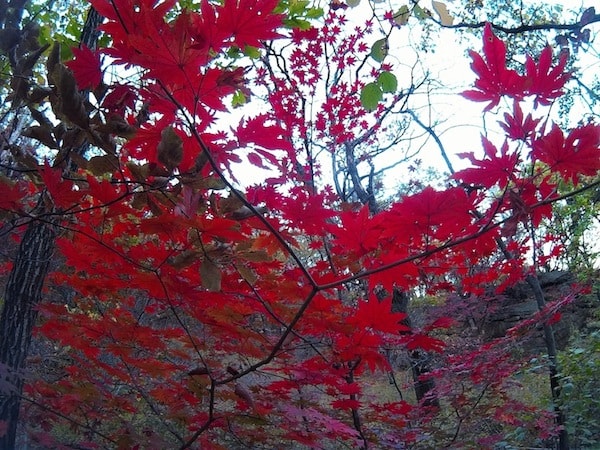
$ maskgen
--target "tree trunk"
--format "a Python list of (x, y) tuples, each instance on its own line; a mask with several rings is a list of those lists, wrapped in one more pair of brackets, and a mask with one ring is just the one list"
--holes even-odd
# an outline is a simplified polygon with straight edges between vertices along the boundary
[[(0, 317), (0, 424), (5, 421), (8, 429), (0, 439), (0, 450), (10, 450), (15, 448), (21, 396), (24, 382), (24, 368), (37, 316), (37, 306), (41, 300), (42, 291), (54, 249), (56, 233), (55, 228), (51, 223), (35, 220), (28, 225), (17, 252), (16, 258), (5, 288), (3, 308)], [(98, 27), (104, 19), (94, 8), (90, 8), (82, 32), (80, 42), (91, 49), (95, 49), (99, 35)], [(27, 0), (22, 0), (18, 2), (19, 8), (10, 9), (11, 14), (5, 16), (0, 11), (0, 28), (5, 29), (8, 25), (18, 31), (23, 10)], [(85, 142), (80, 148), (75, 150), (82, 155), (89, 146)], [(11, 60), (12, 70), (17, 68), (17, 60)], [(72, 169), (68, 161), (65, 165), (67, 171)], [(48, 211), (41, 207), (40, 215)]]
[(23, 385), (23, 371), (37, 315), (37, 305), (41, 299), (42, 289), (54, 248), (55, 232), (52, 225), (34, 220), (28, 227), (19, 246), (15, 262), (5, 288), (3, 309), (0, 318), (0, 369), (8, 373), (2, 374), (5, 379), (4, 391), (0, 392), (0, 421), (6, 421), (8, 426), (7, 432), (0, 439), (0, 449), (7, 450), (15, 447), (20, 401)]
[[(557, 356), (557, 352), (554, 331), (551, 325), (545, 323), (543, 326), (544, 336), (549, 362), (549, 373), (551, 393), (554, 408), (556, 425), (560, 428), (559, 432), (557, 450), (569, 450), (569, 444), (568, 433), (566, 429), (566, 418), (564, 412), (559, 405), (561, 390), (559, 378), (559, 370)], [(537, 305), (540, 311), (544, 308), (546, 301), (538, 277), (533, 275), (528, 275), (525, 280), (533, 290)]]
[[(439, 400), (435, 394), (435, 381), (432, 377), (428, 375), (431, 371), (430, 358), (427, 352), (418, 350), (409, 351), (409, 356), (414, 384), (414, 388), (417, 401), (424, 406), (439, 408)], [(392, 312), (399, 312), (407, 314), (406, 318), (403, 320), (403, 324), (409, 328), (412, 328), (412, 323), (409, 314), (408, 316), (409, 297), (406, 293), (398, 289), (394, 289), (392, 300)]]

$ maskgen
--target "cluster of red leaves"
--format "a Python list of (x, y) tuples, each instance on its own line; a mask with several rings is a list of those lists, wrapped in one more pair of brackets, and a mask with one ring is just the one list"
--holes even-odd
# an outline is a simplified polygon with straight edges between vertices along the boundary
[[(203, 0), (199, 10), (175, 13), (173, 0), (157, 3), (152, 0), (93, 0), (94, 7), (109, 20), (101, 28), (113, 39), (110, 48), (101, 51), (117, 63), (139, 68), (144, 85), (111, 85), (100, 109), (108, 116), (118, 114), (136, 130), (119, 149), (116, 168), (100, 177), (82, 167), (78, 185), (47, 164), (39, 169), (39, 176), (57, 208), (70, 214), (58, 246), (65, 265), (52, 277), (54, 285), (66, 285), (76, 293), (73, 299), (42, 305), (40, 333), (62, 346), (67, 354), (58, 383), (46, 380), (28, 385), (27, 394), (64, 415), (98, 430), (100, 438), (120, 447), (142, 446), (215, 448), (234, 439), (323, 445), (322, 438), (354, 444), (361, 439), (391, 442), (390, 431), (405, 424), (415, 407), (401, 401), (382, 404), (365, 393), (373, 375), (391, 370), (383, 351), (392, 347), (442, 353), (446, 344), (435, 334), (453, 324), (448, 318), (435, 320), (420, 329), (407, 327), (404, 313), (392, 313), (392, 290), (434, 286), (452, 290), (451, 280), (462, 279), (461, 295), (477, 294), (492, 277), (520, 278), (525, 271), (519, 255), (527, 246), (516, 243), (515, 259), (475, 275), (472, 268), (493, 254), (500, 234), (512, 239), (519, 224), (537, 223), (551, 213), (549, 202), (555, 193), (552, 175), (575, 181), (600, 169), (599, 128), (590, 124), (565, 134), (555, 126), (548, 135), (517, 106), (505, 125), (511, 139), (528, 140), (530, 153), (525, 156), (506, 143), (500, 149), (484, 138), (484, 159), (466, 155), (474, 165), (454, 176), (466, 186), (437, 190), (430, 188), (404, 198), (376, 216), (351, 204), (338, 209), (330, 191), (318, 192), (303, 179), (293, 181), (291, 167), (296, 166), (295, 138), (305, 139), (309, 126), (331, 139), (326, 145), (342, 145), (368, 122), (358, 97), (360, 82), (338, 83), (312, 124), (305, 124), (297, 94), (320, 76), (307, 66), (322, 60), (322, 46), (338, 43), (339, 12), (329, 16), (323, 28), (292, 35), (297, 49), (293, 73), (301, 82), (294, 89), (283, 80), (273, 80), (278, 89), (270, 97), (274, 112), (244, 119), (230, 135), (224, 125), (219, 133), (209, 133), (209, 124), (219, 123), (215, 111), (225, 111), (225, 97), (245, 87), (243, 70), (227, 68), (217, 60), (227, 48), (259, 45), (261, 40), (276, 38), (283, 15), (273, 13), (276, 0), (228, 0), (218, 5)], [(530, 59), (524, 76), (506, 68), (504, 44), (487, 27), (484, 34), (484, 58), (472, 52), (477, 90), (466, 94), (470, 99), (489, 101), (488, 110), (505, 94), (517, 100), (535, 94), (540, 105), (558, 96), (566, 79), (563, 60), (554, 68), (547, 49), (536, 66)], [(257, 167), (272, 166), (281, 172), (280, 183), (255, 187), (242, 194), (229, 187), (223, 174), (250, 149), (247, 160)], [(83, 48), (70, 65), (81, 88), (97, 85), (101, 58)], [(351, 38), (337, 65), (352, 65), (353, 51), (364, 53), (364, 31)], [(483, 348), (465, 366), (477, 384), (492, 366), (481, 364)], [(529, 157), (546, 164), (547, 170), (527, 177), (519, 168)], [(355, 417), (360, 411), (377, 421), (357, 429)], [(11, 207), (20, 188), (15, 185), (2, 205)], [(493, 187), (501, 193), (492, 203), (487, 196)], [(44, 431), (60, 418), (43, 418)], [(418, 438), (415, 433), (404, 433), (406, 440)], [(146, 118), (140, 121), (142, 103)]]
[(487, 111), (498, 105), (502, 96), (508, 96), (520, 100), (527, 96), (535, 96), (536, 104), (546, 105), (562, 95), (562, 89), (570, 75), (564, 71), (568, 58), (568, 54), (562, 54), (558, 65), (552, 68), (552, 50), (548, 45), (539, 56), (537, 65), (533, 57), (528, 55), (525, 67), (527, 72), (523, 75), (506, 66), (506, 44), (493, 33), (490, 23), (485, 26), (484, 35), (483, 56), (471, 50), (470, 54), (473, 60), (471, 67), (478, 77), (475, 83), (475, 90), (467, 90), (462, 94), (467, 98), (474, 101), (489, 102), (485, 109)]

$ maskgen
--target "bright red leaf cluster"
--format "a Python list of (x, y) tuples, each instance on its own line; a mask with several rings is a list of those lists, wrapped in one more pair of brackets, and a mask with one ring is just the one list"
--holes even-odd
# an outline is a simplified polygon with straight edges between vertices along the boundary
[[(261, 46), (261, 41), (282, 37), (283, 14), (275, 13), (276, 0), (227, 0), (218, 4), (204, 0), (196, 10), (177, 10), (174, 0), (92, 0), (92, 4), (108, 21), (101, 28), (113, 42), (101, 52), (140, 74), (124, 83), (108, 86), (107, 95), (98, 99), (99, 111), (82, 130), (100, 154), (78, 160), (78, 176), (65, 176), (64, 168), (40, 164), (30, 186), (4, 184), (0, 207), (14, 211), (24, 192), (47, 200), (63, 223), (57, 246), (62, 266), (51, 275), (53, 300), (40, 306), (40, 336), (63, 350), (64, 358), (55, 373), (27, 385), (26, 395), (61, 415), (53, 416), (33, 408), (27, 412), (41, 438), (49, 441), (49, 429), (61, 430), (61, 417), (73, 417), (76, 437), (94, 429), (92, 446), (167, 448), (225, 448), (233, 442), (333, 447), (337, 441), (356, 448), (368, 442), (379, 449), (425, 439), (427, 432), (407, 427), (433, 411), (425, 406), (373, 398), (373, 384), (393, 374), (390, 351), (435, 353), (441, 368), (428, 376), (441, 379), (436, 395), (445, 395), (459, 413), (470, 406), (455, 377), (488, 387), (500, 396), (505, 378), (518, 369), (500, 344), (448, 353), (443, 335), (459, 323), (446, 316), (428, 318), (421, 324), (410, 326), (406, 312), (395, 309), (394, 293), (418, 290), (446, 302), (446, 297), (483, 299), (491, 282), (509, 284), (521, 280), (529, 269), (524, 260), (533, 245), (526, 232), (552, 214), (551, 203), (558, 198), (559, 177), (575, 184), (600, 170), (600, 128), (592, 123), (564, 133), (556, 124), (547, 131), (539, 119), (523, 114), (519, 101), (532, 94), (541, 106), (560, 96), (566, 79), (564, 58), (553, 68), (550, 49), (544, 50), (537, 64), (529, 57), (524, 76), (506, 67), (504, 43), (485, 27), (483, 55), (471, 52), (477, 88), (464, 94), (472, 100), (489, 102), (485, 110), (497, 106), (503, 95), (515, 99), (514, 111), (505, 115), (506, 141), (498, 145), (483, 137), (483, 157), (464, 153), (471, 166), (455, 174), (448, 189), (425, 188), (372, 215), (367, 206), (341, 203), (328, 188), (320, 190), (314, 180), (320, 170), (304, 144), (312, 132), (330, 152), (363, 134), (365, 147), (377, 144), (384, 107), (370, 114), (359, 103), (363, 79), (336, 83), (311, 120), (304, 116), (303, 96), (314, 95), (326, 46), (341, 46), (334, 64), (342, 71), (367, 55), (370, 24), (344, 39), (339, 34), (345, 20), (340, 12), (329, 12), (322, 27), (292, 34), (292, 65), (288, 79), (259, 67), (257, 84), (251, 85), (233, 47)], [(232, 95), (273, 86), (268, 96), (271, 110), (231, 123), (227, 105)], [(99, 85), (100, 56), (82, 47), (69, 65), (81, 90)], [(240, 191), (233, 182), (243, 159), (255, 167), (275, 169), (276, 174), (266, 182)], [(513, 409), (489, 406), (503, 422), (517, 423), (520, 403), (506, 401)], [(502, 239), (510, 259), (494, 258)], [(58, 298), (60, 289), (68, 289), (68, 298)]]
[(489, 102), (485, 109), (487, 111), (498, 105), (503, 95), (519, 100), (529, 95), (534, 96), (536, 102), (545, 105), (562, 95), (562, 89), (570, 75), (564, 71), (567, 61), (567, 54), (562, 54), (559, 63), (552, 68), (552, 50), (549, 46), (543, 50), (536, 65), (535, 59), (528, 55), (526, 63), (526, 74), (522, 75), (506, 66), (506, 44), (493, 33), (490, 23), (485, 26), (484, 35), (483, 56), (471, 50), (470, 54), (473, 61), (471, 65), (472, 69), (478, 77), (475, 83), (475, 90), (467, 90), (462, 94), (467, 98), (474, 101)]

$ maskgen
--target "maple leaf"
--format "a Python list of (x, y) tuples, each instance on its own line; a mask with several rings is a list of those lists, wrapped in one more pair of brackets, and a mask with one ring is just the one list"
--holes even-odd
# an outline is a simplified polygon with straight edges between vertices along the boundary
[[(282, 150), (293, 151), (293, 147), (290, 141), (289, 134), (284, 128), (274, 122), (270, 123), (269, 118), (266, 114), (262, 114), (255, 117), (245, 120), (238, 126), (235, 134), (239, 144), (242, 147), (254, 144), (270, 150)], [(266, 153), (262, 152), (263, 156), (267, 157), (273, 163), (277, 163), (277, 158), (273, 155), (269, 158)]]
[(503, 145), (499, 155), (496, 147), (486, 137), (482, 136), (482, 143), (485, 154), (484, 159), (479, 159), (475, 157), (473, 153), (462, 153), (458, 155), (464, 158), (468, 158), (475, 167), (465, 169), (455, 173), (452, 178), (459, 180), (468, 185), (490, 188), (497, 184), (501, 188), (505, 187), (509, 181), (513, 179), (518, 172), (517, 166), (519, 162), (519, 157), (517, 153), (510, 152), (506, 141)]
[(380, 236), (380, 231), (377, 227), (375, 218), (369, 217), (369, 212), (368, 205), (364, 205), (359, 212), (349, 211), (344, 212), (340, 216), (342, 227), (329, 226), (331, 232), (336, 238), (335, 242), (343, 248), (349, 253), (355, 253), (359, 256), (366, 254), (378, 247)]
[(150, 37), (165, 26), (164, 18), (167, 13), (175, 4), (177, 0), (167, 0), (159, 2), (155, 0), (90, 0), (93, 6), (107, 21), (98, 28), (111, 36), (113, 41), (109, 48), (104, 49), (104, 53), (110, 55), (120, 62), (129, 65), (138, 63), (138, 58), (148, 58), (143, 54), (131, 44), (130, 38), (135, 35)]
[(479, 76), (475, 83), (476, 90), (468, 90), (463, 92), (462, 95), (467, 98), (474, 101), (481, 102), (489, 101), (490, 103), (483, 110), (488, 111), (497, 105), (503, 95), (507, 95), (516, 99), (522, 99), (524, 92), (524, 78), (515, 71), (506, 67), (506, 44), (493, 33), (490, 23), (487, 23), (484, 30), (483, 37), (483, 51), (485, 58), (472, 50), (468, 51), (473, 61), (470, 68)]
[(311, 193), (302, 187), (294, 187), (289, 190), (292, 197), (283, 197), (273, 202), (273, 208), (280, 211), (285, 219), (294, 223), (294, 226), (308, 233), (317, 235), (323, 231), (327, 226), (331, 218), (337, 215), (336, 211), (332, 210), (328, 205), (327, 195), (324, 193)]
[(246, 46), (261, 47), (261, 41), (274, 39), (280, 36), (275, 29), (282, 25), (284, 14), (273, 14), (273, 11), (278, 4), (278, 0), (225, 0), (222, 6), (217, 8), (218, 15), (217, 20), (217, 27), (223, 34), (232, 36), (232, 42), (243, 50)]
[(348, 319), (348, 323), (355, 325), (361, 329), (370, 329), (386, 333), (397, 333), (401, 331), (408, 331), (407, 326), (400, 323), (407, 317), (404, 313), (392, 313), (391, 296), (386, 299), (380, 301), (375, 296), (371, 296), (367, 301), (360, 302), (354, 316)]
[(577, 186), (579, 175), (594, 176), (600, 168), (600, 125), (590, 124), (573, 129), (566, 138), (561, 129), (554, 123), (551, 131), (544, 136), (534, 141), (532, 157), (547, 164), (551, 170), (559, 173), (565, 181), (571, 181)]
[(14, 211), (19, 209), (18, 204), (24, 199), (25, 187), (23, 183), (16, 182), (16, 183), (2, 176), (0, 179), (0, 189), (2, 193), (0, 197), (0, 210)]
[(198, 77), (203, 76), (199, 72), (199, 68), (204, 66), (208, 60), (207, 53), (192, 46), (192, 35), (195, 31), (194, 26), (189, 14), (180, 14), (172, 24), (160, 23), (155, 26), (147, 26), (143, 29), (131, 34), (128, 40), (129, 45), (135, 49), (133, 61), (149, 70), (145, 77), (158, 79), (165, 83), (179, 88), (196, 83)]
[(361, 405), (359, 401), (354, 399), (337, 399), (339, 400), (334, 400), (331, 404), (332, 407), (336, 409), (356, 409), (360, 407)]
[(463, 229), (468, 226), (472, 218), (469, 212), (472, 206), (464, 190), (460, 188), (453, 188), (442, 191), (438, 191), (429, 185), (422, 192), (403, 198), (401, 202), (393, 206), (383, 221), (386, 229), (381, 236), (388, 237), (394, 237), (398, 241), (412, 238), (414, 243), (418, 239), (424, 239), (430, 242), (433, 239), (444, 240), (454, 233)]
[(99, 52), (90, 50), (85, 44), (82, 44), (81, 48), (72, 48), (74, 59), (65, 63), (66, 66), (72, 71), (78, 86), (82, 90), (95, 88), (102, 82), (102, 75), (101, 62)]
[(539, 57), (539, 61), (537, 65), (532, 57), (528, 55), (525, 63), (526, 71), (526, 79), (525, 84), (528, 94), (536, 96), (535, 104), (549, 105), (553, 99), (560, 97), (563, 94), (562, 89), (567, 81), (570, 77), (570, 73), (564, 71), (568, 58), (567, 53), (562, 53), (558, 64), (552, 69), (552, 50), (548, 45), (541, 53)]
[(427, 332), (428, 332), (435, 329), (447, 329), (452, 327), (457, 324), (456, 320), (450, 317), (440, 317), (423, 329)]
[(524, 120), (522, 109), (519, 104), (519, 102), (515, 101), (513, 107), (513, 114), (505, 113), (504, 116), (504, 122), (499, 122), (500, 126), (506, 131), (508, 137), (513, 140), (526, 140), (535, 133), (535, 129), (540, 121), (540, 119), (533, 119), (530, 113)]
[(59, 168), (52, 168), (47, 160), (42, 168), (39, 169), (39, 174), (43, 181), (46, 188), (51, 195), (54, 202), (57, 206), (67, 208), (71, 207), (81, 199), (82, 193), (74, 188), (74, 184), (69, 180), (64, 180), (62, 176), (62, 170)]
[(440, 353), (443, 351), (446, 345), (444, 341), (427, 335), (423, 333), (416, 333), (408, 335), (404, 338), (408, 350), (412, 350), (421, 349), (425, 351), (430, 351)]

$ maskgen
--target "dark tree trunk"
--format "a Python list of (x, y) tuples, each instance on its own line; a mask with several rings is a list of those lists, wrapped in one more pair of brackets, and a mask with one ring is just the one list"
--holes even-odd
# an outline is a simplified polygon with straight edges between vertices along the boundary
[[(41, 300), (42, 291), (54, 249), (56, 233), (55, 228), (51, 223), (35, 220), (28, 225), (17, 252), (15, 260), (5, 288), (2, 311), (0, 315), (0, 422), (5, 421), (8, 426), (7, 432), (0, 438), (0, 450), (10, 450), (15, 448), (19, 411), (24, 380), (23, 373), (37, 315), (37, 306)], [(94, 8), (90, 8), (81, 36), (80, 43), (87, 45), (90, 49), (95, 49), (99, 35), (98, 26), (102, 23), (103, 19)], [(10, 15), (0, 11), (0, 29), (9, 27), (18, 31), (23, 10), (27, 0), (18, 0), (11, 3)], [(75, 150), (82, 155), (89, 146), (85, 143), (81, 148)], [(12, 58), (11, 65), (14, 72), (17, 67), (17, 61)], [(42, 207), (37, 212), (42, 215), (48, 212)], [(65, 166), (67, 171), (73, 169), (68, 162)], [(20, 32), (20, 39), (24, 39), (24, 34)]]
[[(422, 405), (432, 407), (439, 407), (439, 401), (434, 392), (435, 386), (435, 382), (433, 378), (428, 375), (431, 371), (430, 358), (426, 351), (414, 350), (409, 352), (409, 356), (411, 365), (415, 394), (417, 399)], [(409, 297), (406, 293), (398, 289), (394, 289), (392, 300), (392, 312), (399, 312), (407, 314), (406, 318), (404, 319), (403, 324), (409, 328), (412, 328), (412, 323), (409, 314), (408, 316)]]
[(37, 314), (37, 306), (41, 298), (43, 285), (54, 250), (55, 232), (52, 225), (37, 221), (29, 225), (19, 246), (15, 262), (6, 285), (4, 295), (4, 304), (0, 318), (0, 370), (8, 372), (2, 375), (6, 382), (2, 384), (6, 390), (0, 393), (0, 421), (8, 421), (8, 432), (0, 438), (0, 449), (6, 450), (14, 448), (15, 444), (21, 395), (23, 386), (23, 371)]
[[(559, 403), (561, 393), (561, 389), (559, 377), (559, 370), (557, 356), (557, 351), (554, 331), (551, 325), (545, 323), (543, 326), (545, 345), (546, 344), (549, 361), (549, 373), (551, 393), (554, 407), (556, 425), (560, 428), (557, 447), (558, 450), (569, 450), (569, 444), (568, 433), (566, 429), (566, 419), (564, 411), (560, 408)], [(540, 311), (544, 308), (546, 301), (538, 277), (533, 275), (526, 276), (526, 281), (533, 290), (537, 305)]]

